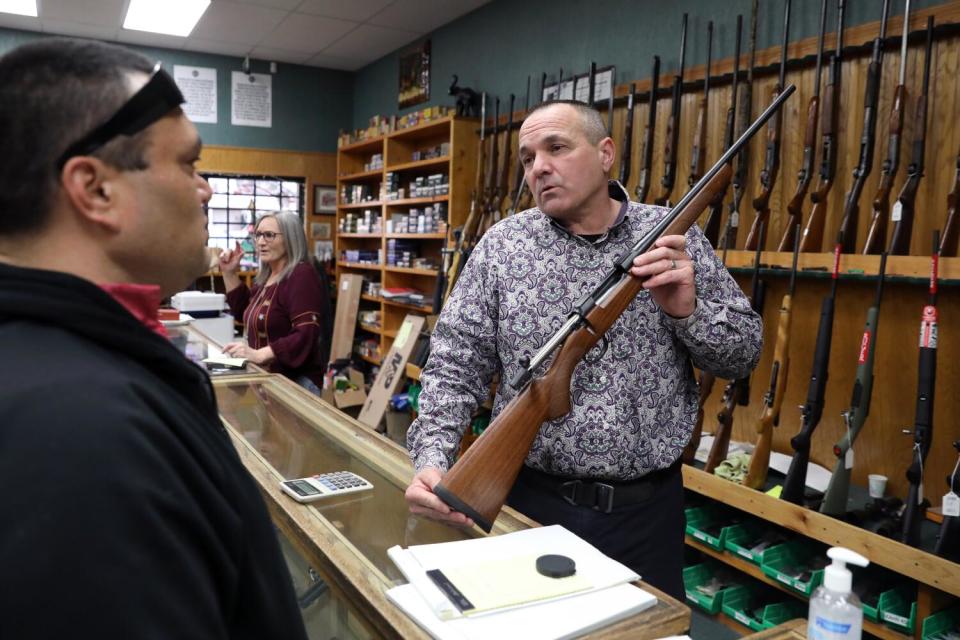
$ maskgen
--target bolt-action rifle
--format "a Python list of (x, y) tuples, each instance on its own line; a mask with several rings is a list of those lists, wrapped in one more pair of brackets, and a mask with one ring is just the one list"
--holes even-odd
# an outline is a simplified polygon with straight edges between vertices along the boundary
[(920, 523), (924, 516), (926, 505), (922, 495), (923, 469), (931, 445), (933, 433), (933, 415), (935, 392), (938, 336), (937, 292), (938, 286), (939, 232), (934, 230), (930, 280), (927, 304), (923, 307), (919, 345), (918, 381), (915, 419), (913, 429), (905, 429), (904, 434), (913, 436), (913, 460), (906, 474), (910, 485), (903, 515), (901, 542), (916, 547), (920, 541)]
[(914, 137), (911, 161), (906, 170), (906, 180), (891, 213), (891, 220), (894, 224), (888, 252), (892, 255), (908, 255), (910, 251), (911, 236), (915, 212), (917, 194), (924, 169), (925, 144), (928, 104), (928, 96), (933, 39), (934, 17), (929, 15), (927, 23), (927, 37), (922, 94), (918, 97), (915, 115)]
[(838, 237), (834, 253), (834, 262), (830, 294), (823, 299), (813, 361), (806, 402), (800, 407), (801, 417), (801, 430), (790, 441), (794, 454), (782, 487), (781, 498), (796, 504), (803, 504), (812, 437), (822, 416), (828, 374), (834, 313), (838, 281), (842, 239)]
[(625, 188), (630, 178), (632, 155), (633, 133), (633, 125), (635, 105), (635, 84), (631, 83), (627, 97), (627, 105), (625, 118), (624, 139), (620, 152), (620, 162), (618, 176), (618, 180)]
[(889, 119), (887, 157), (882, 164), (880, 182), (872, 203), (872, 216), (862, 253), (866, 255), (877, 255), (884, 251), (887, 232), (887, 222), (890, 211), (890, 197), (900, 161), (901, 138), (904, 125), (905, 104), (907, 99), (905, 81), (910, 10), (910, 0), (906, 0), (903, 23), (898, 84), (895, 89), (893, 103)]
[[(574, 369), (587, 353), (594, 348), (643, 288), (641, 280), (629, 274), (634, 258), (652, 248), (656, 240), (666, 235), (684, 234), (699, 216), (703, 209), (731, 176), (730, 159), (760, 128), (796, 89), (791, 86), (780, 95), (687, 194), (661, 220), (615, 263), (613, 268), (594, 290), (576, 303), (567, 320), (547, 343), (508, 383), (517, 393), (488, 426), (483, 437), (476, 441), (445, 475), (433, 491), (449, 506), (473, 519), (478, 526), (489, 532), (513, 485), (531, 445), (544, 421), (562, 417), (571, 410), (570, 384)], [(541, 373), (541, 369), (552, 356), (552, 363)]]
[(789, 370), (789, 348), (792, 317), (792, 299), (794, 295), (799, 251), (795, 247), (788, 291), (782, 298), (777, 328), (777, 336), (771, 369), (770, 385), (763, 399), (764, 408), (756, 424), (757, 440), (743, 485), (755, 489), (761, 489), (766, 482), (773, 437), (773, 428), (778, 425), (786, 388)]
[(658, 56), (653, 56), (652, 79), (648, 102), (648, 119), (644, 130), (643, 149), (641, 156), (641, 163), (635, 195), (638, 202), (645, 202), (651, 185), (652, 160), (656, 121), (657, 100), (660, 65), (660, 60)]
[(856, 376), (849, 408), (841, 413), (847, 432), (833, 448), (833, 452), (837, 459), (823, 500), (820, 507), (822, 513), (840, 517), (846, 513), (850, 478), (853, 465), (852, 447), (869, 414), (874, 376), (873, 371), (879, 316), (887, 257), (886, 252), (881, 256), (875, 303), (869, 308), (859, 350)]
[(827, 0), (822, 0), (821, 7), (814, 89), (814, 93), (808, 104), (806, 123), (804, 132), (801, 168), (798, 172), (798, 180), (796, 189), (786, 207), (787, 215), (785, 219), (782, 236), (778, 246), (778, 251), (793, 251), (794, 244), (800, 240), (795, 230), (798, 224), (802, 224), (802, 209), (812, 178), (816, 150), (815, 146), (818, 128), (823, 55), (826, 20)]
[[(764, 167), (760, 174), (761, 191), (754, 199), (752, 204), (755, 211), (755, 218), (747, 237), (745, 245), (745, 250), (755, 250), (758, 244), (765, 247), (765, 238), (761, 237), (759, 231), (762, 226), (769, 223), (770, 211), (769, 202), (779, 173), (782, 126), (782, 113), (778, 113), (767, 125), (767, 140), (764, 161)], [(784, 21), (778, 82), (774, 88), (773, 93), (774, 98), (781, 91), (785, 83), (787, 48), (789, 40), (790, 0), (784, 0)]]
[(825, 93), (823, 109), (823, 124), (821, 136), (821, 162), (817, 187), (810, 197), (813, 204), (800, 240), (800, 252), (821, 252), (826, 219), (828, 200), (836, 176), (838, 119), (840, 108), (840, 93), (842, 62), (844, 7), (844, 0), (838, 0), (838, 22), (836, 38), (836, 47), (829, 64), (829, 74)]
[[(501, 211), (505, 212), (502, 216), (507, 217), (517, 212), (517, 208), (524, 186), (524, 173), (522, 163), (517, 161), (514, 176), (512, 193), (508, 193), (505, 197), (501, 206)], [(527, 83), (527, 90), (524, 111), (525, 117), (530, 109), (530, 76), (528, 76)], [(508, 147), (511, 146), (509, 130), (507, 140)]]
[[(740, 153), (737, 158), (734, 174), (731, 182), (732, 186), (733, 196), (729, 206), (728, 221), (726, 228), (729, 236), (725, 245), (736, 249), (740, 220), (740, 205), (746, 192), (746, 185), (749, 162), (749, 144)], [(738, 101), (738, 125), (737, 130), (741, 131), (751, 119), (752, 103), (752, 92), (755, 62), (758, 4), (758, 0), (753, 0), (752, 7), (750, 49), (746, 82), (743, 88), (743, 95)]]
[(858, 222), (859, 218), (859, 202), (867, 179), (872, 171), (875, 145), (877, 114), (883, 62), (883, 44), (886, 34), (889, 0), (884, 0), (880, 31), (878, 37), (874, 39), (871, 59), (867, 71), (864, 99), (864, 112), (858, 165), (853, 170), (854, 180), (845, 200), (844, 208), (839, 230), (844, 240), (843, 253), (852, 253), (856, 252)]
[[(945, 514), (934, 550), (935, 554), (955, 562), (960, 562), (960, 516)], [(947, 483), (950, 492), (960, 495), (960, 462), (959, 460), (952, 473), (947, 476)], [(953, 443), (954, 448), (960, 453), (960, 439)]]
[[(706, 71), (704, 81), (704, 94), (698, 106), (698, 112), (691, 156), (690, 172), (688, 178), (688, 186), (693, 186), (699, 179), (703, 172), (706, 152), (706, 135), (708, 123), (708, 114), (710, 83), (710, 74), (712, 53), (713, 23), (711, 20), (708, 24), (707, 54)], [(779, 113), (774, 118), (779, 117)]]
[(682, 90), (685, 60), (685, 48), (688, 14), (683, 14), (680, 50), (680, 64), (678, 74), (674, 76), (672, 85), (671, 114), (668, 120), (665, 139), (666, 143), (664, 154), (664, 174), (661, 179), (662, 190), (660, 196), (655, 199), (654, 204), (661, 206), (668, 206), (670, 197), (675, 183), (676, 176), (677, 150), (681, 120)]

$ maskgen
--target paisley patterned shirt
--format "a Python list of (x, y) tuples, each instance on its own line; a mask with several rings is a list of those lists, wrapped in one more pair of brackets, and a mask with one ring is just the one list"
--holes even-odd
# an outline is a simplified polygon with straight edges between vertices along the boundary
[[(622, 481), (634, 479), (674, 464), (691, 436), (698, 405), (698, 388), (693, 372), (693, 365), (727, 379), (745, 376), (758, 362), (762, 341), (762, 322), (695, 224), (686, 234), (687, 250), (694, 264), (697, 299), (695, 312), (683, 320), (667, 316), (643, 290), (607, 332), (607, 350), (598, 347), (576, 366), (571, 383), (572, 410), (566, 416), (543, 424), (525, 461), (528, 466), (554, 475)], [(520, 358), (533, 356), (564, 323), (575, 303), (599, 284), (619, 258), (663, 217), (668, 209), (631, 202), (619, 183), (610, 181), (610, 196), (623, 203), (620, 214), (608, 232), (592, 241), (572, 234), (536, 208), (512, 216), (491, 227), (477, 244), (441, 314), (431, 338), (431, 354), (423, 370), (418, 419), (409, 428), (408, 445), (417, 471), (429, 465), (445, 470), (451, 466), (461, 438), (478, 405), (487, 398), (494, 374), (501, 375), (492, 411), (494, 416), (518, 393), (507, 382), (521, 369)]]

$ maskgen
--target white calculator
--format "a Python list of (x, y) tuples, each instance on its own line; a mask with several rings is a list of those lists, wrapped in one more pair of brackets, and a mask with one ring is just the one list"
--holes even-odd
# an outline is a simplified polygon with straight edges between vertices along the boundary
[(304, 503), (372, 489), (373, 485), (363, 478), (349, 471), (330, 472), (309, 477), (283, 481), (281, 485), (282, 490), (297, 501)]

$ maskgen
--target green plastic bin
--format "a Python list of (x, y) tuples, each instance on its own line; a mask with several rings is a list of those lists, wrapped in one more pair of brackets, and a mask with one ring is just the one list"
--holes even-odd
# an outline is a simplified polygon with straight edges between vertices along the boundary
[(916, 613), (917, 605), (915, 589), (911, 587), (900, 587), (881, 594), (878, 605), (880, 621), (886, 625), (901, 632), (913, 635), (916, 623)]
[(820, 569), (813, 571), (808, 581), (802, 581), (781, 571), (789, 565), (803, 565), (808, 563), (812, 556), (816, 555), (817, 551), (804, 540), (797, 540), (781, 544), (767, 549), (762, 555), (761, 568), (764, 574), (797, 592), (808, 597), (822, 583), (824, 570)]
[(763, 554), (767, 549), (756, 552), (751, 551), (749, 547), (741, 546), (743, 543), (755, 541), (764, 532), (764, 527), (759, 523), (752, 521), (738, 524), (729, 527), (724, 540), (724, 546), (727, 551), (757, 565), (761, 564)]
[(802, 604), (787, 595), (785, 601), (765, 605), (760, 619), (758, 620), (745, 610), (752, 596), (759, 592), (755, 589), (747, 586), (737, 586), (726, 590), (721, 608), (724, 614), (755, 631), (763, 631), (787, 621), (804, 615), (804, 608)]
[(723, 602), (724, 594), (739, 585), (732, 585), (720, 590), (712, 596), (701, 592), (696, 588), (708, 582), (721, 570), (722, 566), (714, 562), (703, 562), (683, 569), (683, 580), (685, 589), (686, 599), (690, 602), (712, 615), (719, 613)]
[(933, 614), (925, 618), (922, 623), (921, 630), (921, 636), (922, 640), (927, 640), (945, 631), (956, 630), (960, 629), (960, 604), (948, 609)]
[(706, 529), (733, 517), (725, 511), (707, 506), (707, 507), (690, 508), (685, 510), (686, 522), (686, 533), (697, 540), (717, 551), (723, 551), (725, 537), (730, 527), (723, 527), (717, 536), (707, 533)]

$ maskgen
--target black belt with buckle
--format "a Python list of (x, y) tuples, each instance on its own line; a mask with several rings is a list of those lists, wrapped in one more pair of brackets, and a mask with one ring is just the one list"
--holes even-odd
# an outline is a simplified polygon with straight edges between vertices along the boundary
[(641, 478), (630, 481), (620, 481), (567, 478), (556, 476), (524, 466), (520, 473), (520, 478), (547, 491), (558, 493), (568, 504), (592, 509), (608, 514), (616, 507), (644, 502), (653, 496), (663, 481), (679, 471), (679, 462), (668, 468), (652, 472)]

